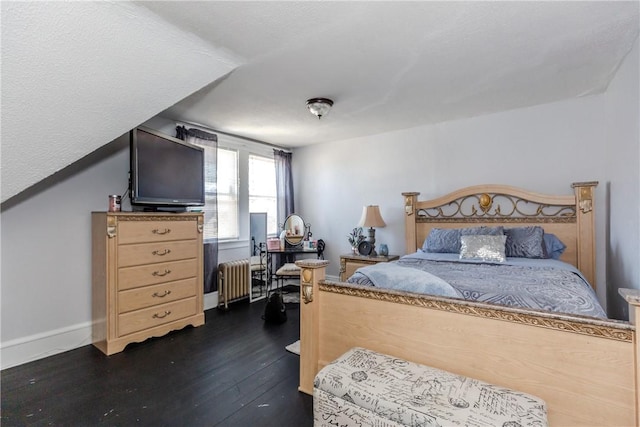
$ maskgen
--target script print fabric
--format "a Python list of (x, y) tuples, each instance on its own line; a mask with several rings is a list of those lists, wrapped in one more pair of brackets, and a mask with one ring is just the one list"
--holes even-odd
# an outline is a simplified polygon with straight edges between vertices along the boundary
[[(531, 266), (500, 264), (474, 264), (459, 262), (437, 261), (406, 257), (395, 262), (399, 265), (427, 271), (448, 283), (461, 294), (465, 300), (492, 303), (510, 307), (539, 310), (595, 317), (606, 318), (606, 314), (598, 302), (591, 287), (572, 271), (545, 266)], [(357, 272), (347, 281), (363, 285), (374, 286), (367, 278)]]
[(471, 426), (536, 427), (547, 426), (546, 406), (544, 401), (534, 396), (491, 384), (360, 348), (353, 348), (319, 372), (314, 381), (314, 418), (318, 425), (407, 426)]
[(361, 427), (402, 427), (403, 425), (388, 419), (383, 418), (372, 411), (357, 405), (349, 401), (319, 389), (314, 389), (313, 396), (314, 422), (314, 427), (358, 426)]

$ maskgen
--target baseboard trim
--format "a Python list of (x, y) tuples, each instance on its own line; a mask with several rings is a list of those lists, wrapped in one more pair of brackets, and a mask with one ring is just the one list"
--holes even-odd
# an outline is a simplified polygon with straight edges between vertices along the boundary
[(208, 310), (213, 308), (217, 308), (218, 304), (218, 292), (217, 291), (204, 294), (204, 310)]
[[(0, 344), (0, 369), (6, 369), (67, 351), (87, 345), (92, 343), (92, 322), (86, 322), (80, 324), (32, 335), (4, 342)], [(218, 292), (204, 293), (204, 310), (215, 308), (218, 306)]]
[(91, 344), (92, 328), (91, 322), (86, 322), (80, 324), (28, 336), (5, 342), (0, 345), (0, 365), (1, 369), (5, 369), (23, 364), (67, 351), (86, 345)]

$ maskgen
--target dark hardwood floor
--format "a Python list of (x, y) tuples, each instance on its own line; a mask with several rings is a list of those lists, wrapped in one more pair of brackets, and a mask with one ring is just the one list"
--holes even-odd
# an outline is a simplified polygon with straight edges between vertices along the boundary
[(189, 327), (162, 337), (127, 346), (126, 351), (107, 357), (91, 345), (1, 371), (1, 409), (0, 421), (2, 426), (50, 425), (61, 426), (129, 425), (156, 426), (312, 426), (312, 398), (297, 391), (299, 363), (298, 356), (287, 352), (284, 347), (299, 338), (299, 305), (287, 304), (288, 321), (279, 325), (265, 324), (261, 318), (264, 302), (248, 303), (243, 301), (232, 304), (227, 312), (215, 309), (206, 311), (206, 325), (196, 328)]

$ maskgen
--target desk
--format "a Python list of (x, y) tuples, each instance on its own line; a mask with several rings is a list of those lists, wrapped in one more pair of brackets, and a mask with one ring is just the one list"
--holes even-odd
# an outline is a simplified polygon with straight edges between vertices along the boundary
[[(267, 275), (270, 288), (274, 273), (280, 266), (286, 263), (294, 263), (298, 255), (305, 254), (314, 254), (316, 257), (320, 254), (317, 248), (311, 249), (304, 249), (302, 245), (296, 247), (290, 247), (283, 249), (273, 250), (267, 249), (266, 253), (267, 259), (266, 263), (267, 265)], [(275, 269), (273, 265), (273, 255), (276, 255), (276, 259), (281, 258), (280, 262), (276, 262)]]

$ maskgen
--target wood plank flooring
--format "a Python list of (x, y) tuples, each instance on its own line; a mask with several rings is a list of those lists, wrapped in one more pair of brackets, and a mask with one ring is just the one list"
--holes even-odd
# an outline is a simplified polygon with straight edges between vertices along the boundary
[(264, 303), (236, 302), (226, 312), (215, 309), (206, 311), (206, 324), (198, 328), (189, 327), (166, 336), (127, 346), (126, 351), (107, 357), (91, 345), (2, 371), (0, 375), (1, 393), (0, 422), (2, 426), (91, 426), (102, 425), (125, 426), (290, 426), (301, 427), (313, 425), (312, 397), (297, 391), (299, 358), (283, 348), (299, 338), (299, 305), (287, 304), (288, 321), (280, 325), (265, 324), (261, 317)]

